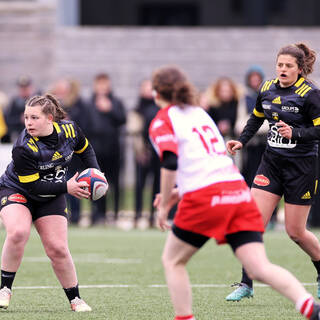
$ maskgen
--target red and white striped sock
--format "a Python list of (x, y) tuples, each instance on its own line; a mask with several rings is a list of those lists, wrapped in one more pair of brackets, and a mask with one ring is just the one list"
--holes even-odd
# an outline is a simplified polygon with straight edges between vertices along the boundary
[(302, 297), (299, 299), (298, 300), (296, 304), (296, 309), (303, 315), (308, 319), (311, 317), (313, 310), (314, 305), (314, 301), (313, 297), (309, 294), (306, 294), (306, 295)]
[(182, 316), (176, 316), (174, 320), (195, 320), (194, 316), (191, 314), (192, 315)]

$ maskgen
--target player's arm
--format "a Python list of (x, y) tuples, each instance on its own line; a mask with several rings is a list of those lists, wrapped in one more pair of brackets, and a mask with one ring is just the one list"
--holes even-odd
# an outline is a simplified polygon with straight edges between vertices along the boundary
[(292, 128), (292, 138), (300, 142), (307, 142), (311, 140), (320, 140), (320, 90), (312, 90), (309, 94), (305, 102), (304, 107), (307, 112), (309, 118), (312, 119), (313, 126), (306, 128)]
[(15, 171), (18, 176), (19, 181), (30, 194), (39, 195), (50, 195), (54, 194), (55, 195), (62, 194), (67, 192), (67, 183), (64, 181), (55, 182), (53, 181), (46, 181), (40, 180), (40, 175), (37, 162), (33, 155), (31, 149), (30, 151), (23, 147), (17, 147), (12, 151), (12, 156), (14, 163)]
[(99, 170), (101, 170), (98, 164), (95, 153), (91, 145), (80, 128), (80, 127), (75, 124), (75, 126), (77, 134), (77, 144), (76, 144), (74, 152), (79, 156), (84, 164), (87, 168), (95, 168)]
[(167, 222), (168, 214), (172, 206), (172, 195), (177, 193), (173, 193), (176, 183), (177, 158), (177, 156), (172, 152), (168, 151), (164, 151), (161, 163), (160, 189), (161, 196), (160, 201), (158, 208), (159, 212), (157, 217), (159, 226), (163, 230), (170, 228)]
[(239, 141), (241, 142), (243, 146), (250, 140), (259, 129), (262, 125), (265, 119), (265, 116), (262, 107), (260, 93), (257, 98), (256, 105), (241, 134), (238, 140)]

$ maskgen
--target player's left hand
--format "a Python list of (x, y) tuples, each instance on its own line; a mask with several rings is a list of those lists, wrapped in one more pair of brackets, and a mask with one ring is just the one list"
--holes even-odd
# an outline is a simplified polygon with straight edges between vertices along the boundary
[(169, 223), (168, 222), (168, 212), (167, 210), (160, 207), (157, 213), (157, 220), (156, 218), (157, 224), (162, 231), (165, 231), (171, 229), (171, 227)]
[(276, 123), (276, 125), (278, 128), (278, 132), (281, 136), (286, 138), (290, 140), (292, 137), (292, 128), (287, 124), (281, 120), (280, 121)]

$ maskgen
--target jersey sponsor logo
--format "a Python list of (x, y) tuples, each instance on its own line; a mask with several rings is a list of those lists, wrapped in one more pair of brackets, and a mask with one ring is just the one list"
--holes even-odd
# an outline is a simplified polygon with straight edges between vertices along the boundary
[(275, 125), (272, 125), (269, 130), (267, 140), (268, 144), (272, 147), (281, 148), (285, 148), (290, 149), (296, 147), (297, 143), (296, 141), (293, 141), (290, 139), (285, 138), (279, 134), (278, 129), (279, 128)]
[(155, 142), (158, 144), (163, 142), (172, 141), (176, 141), (175, 136), (172, 134), (164, 134), (166, 135), (158, 136), (155, 138)]
[(259, 186), (268, 186), (270, 183), (270, 181), (266, 176), (262, 175), (257, 175), (254, 179), (253, 183)]
[(311, 195), (309, 191), (308, 191), (300, 198), (302, 199), (306, 199), (304, 200), (311, 199)]
[(6, 204), (7, 200), (7, 196), (3, 197), (1, 199), (1, 204), (2, 206)]
[(283, 106), (282, 105), (281, 110), (285, 112), (297, 113), (299, 112), (299, 108), (298, 107), (290, 106)]
[(62, 156), (57, 150), (53, 155), (52, 159), (50, 160), (54, 161), (59, 159), (63, 157)]
[(219, 196), (213, 196), (211, 200), (211, 205), (212, 207), (217, 205), (232, 204), (236, 204), (244, 202), (250, 202), (251, 200), (251, 194), (249, 190), (246, 190), (242, 191), (237, 191), (233, 193)]
[(46, 170), (54, 167), (55, 166), (54, 163), (50, 163), (45, 165), (41, 165), (40, 164), (39, 169), (44, 170)]
[(73, 152), (72, 152), (67, 156), (65, 157), (65, 161), (67, 161), (71, 159), (72, 158)]
[(278, 97), (274, 98), (272, 102), (274, 104), (281, 104), (281, 99), (279, 95)]
[(60, 167), (62, 166), (57, 166), (54, 173), (50, 173), (46, 175), (41, 178), (41, 181), (53, 181), (56, 183), (64, 182), (62, 181), (64, 180), (66, 173), (67, 169), (65, 168)]
[(156, 119), (153, 123), (152, 128), (153, 130), (158, 128), (162, 126), (164, 123), (164, 121), (160, 119)]
[(14, 194), (13, 194), (8, 197), (8, 200), (12, 202), (23, 203), (27, 203), (27, 199), (22, 195), (18, 193)]
[(268, 110), (270, 110), (271, 109), (271, 105), (267, 104), (262, 104), (263, 109)]

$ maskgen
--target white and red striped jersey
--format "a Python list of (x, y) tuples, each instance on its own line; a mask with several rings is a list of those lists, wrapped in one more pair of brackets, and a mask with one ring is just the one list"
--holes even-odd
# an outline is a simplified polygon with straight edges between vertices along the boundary
[(159, 111), (151, 123), (149, 130), (150, 139), (161, 160), (164, 151), (170, 151), (176, 154), (178, 159), (177, 183), (181, 195), (188, 192), (197, 190), (215, 183), (228, 181), (243, 180), (243, 178), (234, 164), (232, 159), (227, 155), (224, 140), (214, 122), (211, 118), (201, 107), (193, 106), (189, 106), (182, 108), (175, 106), (169, 106)]

